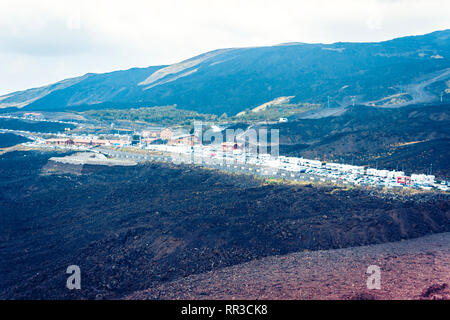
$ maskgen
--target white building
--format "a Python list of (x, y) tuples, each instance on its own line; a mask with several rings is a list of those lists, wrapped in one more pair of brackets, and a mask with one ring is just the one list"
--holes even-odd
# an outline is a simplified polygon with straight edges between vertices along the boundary
[(392, 179), (397, 179), (398, 177), (405, 176), (405, 173), (402, 171), (389, 171), (387, 177), (387, 178)]
[(366, 173), (367, 175), (376, 176), (377, 176), (377, 174), (378, 170), (373, 168), (367, 168)]
[(412, 182), (416, 183), (425, 184), (434, 184), (435, 182), (435, 177), (434, 175), (416, 174), (412, 174), (411, 177)]

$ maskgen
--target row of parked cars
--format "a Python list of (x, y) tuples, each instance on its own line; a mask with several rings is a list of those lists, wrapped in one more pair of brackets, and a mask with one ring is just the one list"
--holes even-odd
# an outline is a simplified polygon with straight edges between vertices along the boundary
[[(437, 189), (443, 191), (449, 191), (449, 182), (443, 181), (435, 182), (434, 176), (421, 174), (411, 175), (415, 180), (408, 176), (408, 178), (403, 171), (392, 171), (369, 168), (344, 164), (330, 163), (324, 163), (318, 160), (314, 160), (284, 156), (274, 157), (269, 154), (252, 155), (239, 153), (228, 153), (214, 152), (203, 150), (196, 153), (202, 157), (213, 158), (230, 162), (266, 168), (273, 172), (279, 170), (293, 173), (306, 174), (318, 177), (321, 181), (342, 182), (358, 185), (363, 185), (394, 188), (400, 188), (407, 187), (426, 190)], [(265, 169), (260, 172), (266, 172)]]

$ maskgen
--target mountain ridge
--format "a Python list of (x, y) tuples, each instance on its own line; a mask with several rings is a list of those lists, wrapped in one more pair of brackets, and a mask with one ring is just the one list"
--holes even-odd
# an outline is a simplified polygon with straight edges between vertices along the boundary
[[(127, 108), (144, 106), (177, 105), (185, 109), (204, 113), (233, 115), (283, 96), (294, 96), (293, 103), (316, 103), (327, 105), (330, 96), (331, 107), (349, 106), (353, 103), (387, 106), (398, 106), (416, 103), (438, 101), (440, 92), (450, 92), (450, 29), (417, 36), (408, 36), (380, 42), (338, 42), (330, 44), (314, 43), (293, 43), (259, 47), (231, 48), (213, 50), (170, 65), (154, 66), (102, 73), (88, 73), (80, 77), (66, 79), (47, 86), (15, 92), (0, 96), (0, 108), (14, 107), (26, 110), (50, 110), (55, 111), (111, 108)], [(423, 88), (419, 87), (423, 81), (429, 81)]]

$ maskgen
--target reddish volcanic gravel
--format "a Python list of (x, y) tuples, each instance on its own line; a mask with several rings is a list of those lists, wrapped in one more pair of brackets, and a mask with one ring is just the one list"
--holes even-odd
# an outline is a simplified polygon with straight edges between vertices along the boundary
[[(194, 275), (138, 292), (126, 297), (126, 299), (450, 299), (450, 233), (442, 233), (405, 241), (342, 249), (295, 253), (282, 256), (273, 256), (198, 275)], [(369, 290), (366, 285), (367, 277), (366, 270), (369, 265), (378, 265), (381, 269), (381, 289)]]

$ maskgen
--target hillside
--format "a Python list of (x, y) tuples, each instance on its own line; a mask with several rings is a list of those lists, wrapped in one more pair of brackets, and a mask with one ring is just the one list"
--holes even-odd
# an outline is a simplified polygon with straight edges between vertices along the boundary
[(410, 106), (403, 108), (378, 108), (363, 106), (348, 107), (340, 116), (326, 117), (315, 119), (294, 119), (287, 123), (272, 125), (270, 129), (279, 129), (280, 139), (280, 153), (285, 155), (300, 156), (307, 158), (316, 158), (327, 161), (332, 161), (390, 169), (402, 169), (409, 174), (413, 172), (421, 172), (425, 173), (431, 170), (437, 176), (448, 179), (450, 175), (449, 168), (450, 150), (448, 146), (450, 142), (450, 105), (446, 104), (423, 106)]
[[(354, 103), (381, 106), (429, 102), (438, 100), (441, 93), (450, 88), (450, 29), (419, 36), (412, 36), (376, 43), (350, 43), (316, 44), (295, 43), (264, 47), (222, 49), (206, 53), (172, 65), (133, 69), (102, 74), (87, 74), (81, 77), (64, 80), (52, 85), (13, 93), (0, 97), (0, 108), (13, 107), (37, 110), (51, 110), (55, 111), (173, 105), (201, 113), (234, 115), (247, 109), (252, 109), (281, 97), (292, 97), (291, 103), (307, 103), (327, 105), (330, 96), (330, 107), (346, 106)], [(450, 100), (450, 95), (444, 93), (443, 100)]]
[[(333, 250), (309, 251), (298, 252), (286, 255), (269, 257), (197, 275), (193, 275), (153, 287), (126, 297), (128, 299), (223, 299), (227, 300), (240, 299), (260, 299), (317, 300), (328, 299), (337, 300), (341, 299), (362, 300), (408, 300), (412, 299), (429, 300), (450, 300), (450, 233), (441, 233), (415, 239), (397, 242)], [(378, 265), (382, 271), (381, 290), (370, 290), (366, 288), (367, 268), (371, 263)]]

